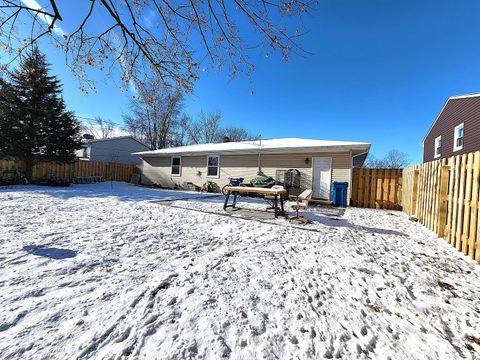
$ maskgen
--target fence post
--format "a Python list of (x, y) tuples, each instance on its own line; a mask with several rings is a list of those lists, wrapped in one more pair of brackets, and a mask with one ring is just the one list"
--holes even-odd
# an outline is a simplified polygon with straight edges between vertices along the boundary
[(461, 237), (462, 245), (462, 249), (461, 249), (464, 254), (468, 254), (469, 227), (470, 223), (471, 207), (472, 190), (473, 166), (473, 153), (469, 153), (467, 156), (466, 173), (465, 195), (464, 198), (464, 211), (463, 228)]
[[(472, 201), (470, 221), (468, 253), (469, 257), (475, 258), (475, 247), (476, 241), (479, 241), (477, 234), (478, 229), (477, 228), (478, 211), (479, 191), (480, 169), (480, 152), (476, 151), (474, 155), (474, 160), (473, 167), (474, 169), (472, 183)], [(480, 260), (480, 251), (477, 250), (477, 260)]]
[(417, 213), (418, 191), (418, 186), (420, 170), (418, 169), (414, 169), (413, 173), (412, 184), (411, 205), (410, 211), (410, 215), (415, 215), (413, 216), (418, 217)]
[(437, 223), (438, 235), (442, 237), (445, 236), (445, 228), (447, 220), (447, 204), (448, 200), (447, 196), (448, 188), (449, 176), (450, 166), (446, 165), (441, 166), (440, 186), (439, 193), (438, 216)]
[(458, 210), (455, 238), (455, 246), (460, 252), (462, 249), (462, 238), (464, 215), (465, 186), (466, 170), (467, 154), (462, 154), (460, 158), (460, 181), (459, 186), (457, 212)]
[(362, 170), (363, 174), (365, 187), (364, 185), (363, 206), (363, 207), (367, 208), (370, 207), (370, 196), (369, 198), (371, 183), (371, 169), (364, 169)]

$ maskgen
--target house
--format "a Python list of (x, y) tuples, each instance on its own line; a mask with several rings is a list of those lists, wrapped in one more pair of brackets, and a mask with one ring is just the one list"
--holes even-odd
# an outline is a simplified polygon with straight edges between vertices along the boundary
[(427, 162), (435, 160), (480, 150), (480, 93), (476, 94), (464, 95), (449, 97), (423, 140), (423, 162)]
[(84, 137), (82, 148), (76, 152), (77, 157), (81, 159), (105, 162), (121, 163), (126, 164), (141, 164), (142, 160), (131, 154), (135, 152), (151, 150), (150, 148), (130, 136), (124, 136), (100, 139), (95, 139), (92, 137)]
[(278, 139), (194, 145), (135, 153), (143, 159), (142, 182), (146, 184), (156, 184), (167, 188), (180, 187), (187, 183), (192, 183), (200, 187), (207, 181), (215, 182), (220, 188), (228, 183), (230, 177), (243, 177), (247, 181), (262, 174), (276, 178), (278, 170), (298, 169), (300, 173), (300, 189), (312, 188), (314, 198), (330, 200), (332, 182), (337, 181), (351, 183), (352, 171), (353, 166), (362, 166), (370, 148), (370, 144), (358, 142), (316, 140), (293, 138), (282, 138)]

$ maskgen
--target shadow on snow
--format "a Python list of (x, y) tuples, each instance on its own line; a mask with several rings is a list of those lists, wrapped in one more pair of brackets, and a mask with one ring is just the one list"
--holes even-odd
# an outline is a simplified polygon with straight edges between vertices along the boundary
[(59, 248), (50, 247), (46, 247), (31, 245), (23, 246), (23, 250), (33, 255), (44, 257), (52, 259), (59, 260), (68, 258), (72, 258), (76, 256), (77, 252), (72, 250)]

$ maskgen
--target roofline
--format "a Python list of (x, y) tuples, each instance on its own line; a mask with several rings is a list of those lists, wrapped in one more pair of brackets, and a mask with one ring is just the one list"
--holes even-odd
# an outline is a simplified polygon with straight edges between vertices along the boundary
[(438, 114), (422, 141), (422, 145), (423, 144), (428, 136), (442, 113), (450, 100), (462, 99), (469, 98), (480, 97), (480, 93), (472, 93), (470, 94), (456, 95), (448, 97), (448, 98), (445, 102), (441, 110)]
[(475, 97), (480, 97), (480, 93), (473, 93), (469, 94), (457, 95), (451, 96), (450, 95), (449, 100), (452, 99), (470, 98)]
[(86, 139), (87, 140), (90, 142), (95, 142), (106, 141), (118, 139), (127, 138), (134, 138), (130, 135), (123, 135), (121, 136), (117, 136), (104, 138), (100, 138)]
[(138, 140), (133, 137), (134, 136), (129, 135), (125, 135), (125, 136), (112, 137), (108, 138), (96, 139), (89, 139), (91, 140), (85, 139), (87, 140), (86, 142), (88, 143), (101, 142), (120, 139), (125, 139), (129, 138), (144, 146), (149, 149), (150, 149), (150, 147)]
[(213, 149), (202, 151), (182, 151), (162, 153), (154, 152), (137, 152), (132, 154), (142, 157), (148, 158), (157, 157), (166, 157), (178, 155), (189, 156), (213, 154), (247, 155), (250, 154), (269, 154), (288, 153), (323, 152), (339, 152), (351, 150), (363, 151), (364, 152), (369, 152), (371, 145), (370, 143), (359, 143), (355, 144), (336, 145), (326, 146), (312, 146), (300, 147), (272, 148), (242, 149), (212, 150)]

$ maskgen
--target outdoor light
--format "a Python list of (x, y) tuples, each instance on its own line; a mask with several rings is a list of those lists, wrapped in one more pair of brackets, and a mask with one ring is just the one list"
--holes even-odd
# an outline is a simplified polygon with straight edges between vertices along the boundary
[(305, 164), (307, 164), (311, 161), (310, 160), (307, 156), (307, 158), (305, 158)]

